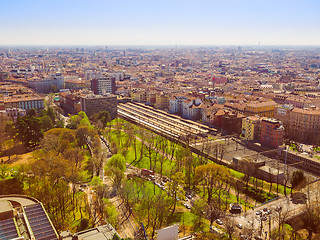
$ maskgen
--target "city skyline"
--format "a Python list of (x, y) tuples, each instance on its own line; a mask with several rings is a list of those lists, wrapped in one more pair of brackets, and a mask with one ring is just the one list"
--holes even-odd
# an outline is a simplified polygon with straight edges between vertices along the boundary
[(113, 46), (130, 45), (190, 46), (195, 45), (199, 46), (204, 45), (208, 46), (217, 45), (252, 45), (256, 46), (281, 45), (307, 45), (320, 46), (320, 17), (317, 11), (320, 7), (320, 3), (314, 0), (300, 1), (273, 1), (234, 0), (222, 1), (163, 1), (152, 2), (148, 1), (123, 1), (119, 2), (103, 1), (60, 1), (48, 2), (36, 0), (29, 1), (2, 1), (3, 12), (0, 17), (0, 30), (1, 34), (0, 45), (101, 45)]

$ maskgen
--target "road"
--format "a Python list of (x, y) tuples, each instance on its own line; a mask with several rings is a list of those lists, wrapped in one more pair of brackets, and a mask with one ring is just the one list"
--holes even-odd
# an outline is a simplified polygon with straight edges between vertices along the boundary
[[(244, 228), (249, 229), (255, 229), (255, 236), (258, 235), (265, 239), (269, 236), (271, 231), (278, 227), (278, 222), (281, 217), (287, 219), (302, 213), (306, 205), (302, 203), (299, 204), (293, 203), (291, 198), (287, 197), (283, 197), (273, 201), (260, 205), (239, 215), (232, 214), (228, 214), (222, 221), (223, 221), (227, 218), (231, 218), (236, 223), (240, 223)], [(318, 190), (317, 192), (316, 189), (319, 189), (319, 182), (315, 182), (310, 184), (310, 188), (313, 189), (309, 195), (310, 201), (317, 201)], [(302, 192), (307, 194), (308, 190), (307, 186)], [(237, 229), (238, 233), (241, 234), (242, 230)], [(263, 210), (270, 210), (270, 214)], [(261, 214), (256, 214), (261, 210)], [(262, 231), (260, 234), (260, 229)]]

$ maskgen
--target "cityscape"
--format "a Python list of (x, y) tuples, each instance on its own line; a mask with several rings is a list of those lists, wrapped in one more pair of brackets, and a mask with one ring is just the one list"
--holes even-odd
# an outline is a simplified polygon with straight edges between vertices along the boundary
[(0, 19), (0, 106), (0, 240), (93, 240), (129, 239), (146, 240), (232, 239), (239, 240), (285, 240), (320, 239), (320, 46), (318, 1), (254, 2), (250, 0), (204, 1), (145, 2), (74, 1), (50, 3), (32, 0), (28, 2), (3, 2), (4, 12)]

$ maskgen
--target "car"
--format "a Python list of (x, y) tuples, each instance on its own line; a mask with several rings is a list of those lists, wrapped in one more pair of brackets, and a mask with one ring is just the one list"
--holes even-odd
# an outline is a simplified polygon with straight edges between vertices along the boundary
[(240, 238), (242, 240), (248, 240), (248, 239), (245, 235), (241, 235)]
[(187, 209), (191, 209), (190, 205), (189, 205), (185, 203), (184, 205)]
[(257, 215), (261, 215), (262, 213), (262, 211), (260, 210), (255, 213)]
[(262, 211), (267, 212), (268, 210), (268, 208), (266, 207), (262, 209), (264, 210)]
[(220, 219), (216, 219), (216, 223), (219, 225), (223, 225), (223, 223)]
[(240, 230), (241, 229), (243, 228), (242, 224), (238, 223), (237, 225), (236, 223), (236, 228), (237, 226)]
[(84, 189), (83, 188), (79, 188), (79, 191), (84, 192)]

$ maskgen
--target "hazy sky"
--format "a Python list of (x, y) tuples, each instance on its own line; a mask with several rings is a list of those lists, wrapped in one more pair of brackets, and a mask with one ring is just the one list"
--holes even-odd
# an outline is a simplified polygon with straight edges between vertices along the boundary
[(0, 0), (0, 45), (174, 45), (258, 45), (259, 41), (263, 45), (320, 45), (320, 0), (192, 0), (164, 0), (160, 1), (154, 0), (54, 0)]

